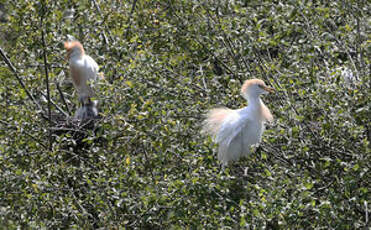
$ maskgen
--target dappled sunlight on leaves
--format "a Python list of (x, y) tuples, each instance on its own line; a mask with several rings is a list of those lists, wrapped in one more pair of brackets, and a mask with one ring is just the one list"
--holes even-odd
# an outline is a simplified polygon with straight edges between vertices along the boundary
[[(371, 126), (370, 121), (370, 61), (366, 51), (368, 46), (367, 23), (370, 15), (366, 1), (333, 1), (320, 3), (309, 1), (176, 1), (43, 1), (46, 5), (34, 1), (20, 0), (4, 3), (8, 19), (0, 22), (0, 39), (0, 47), (17, 70), (15, 74), (0, 55), (0, 226), (11, 229), (21, 228), (116, 229), (200, 229), (360, 229), (369, 227), (370, 191), (369, 179)], [(199, 134), (207, 110), (220, 106), (236, 109), (246, 105), (239, 91), (243, 80), (258, 77), (276, 89), (276, 94), (263, 96), (263, 100), (272, 111), (275, 121), (268, 125), (260, 145), (247, 157), (226, 167), (220, 166), (216, 156), (217, 148), (209, 137)], [(77, 95), (71, 83), (63, 45), (69, 34), (81, 42), (89, 55), (96, 60), (105, 77), (96, 87), (100, 117), (90, 125), (77, 124), (70, 120), (78, 106)], [(48, 63), (52, 122), (48, 120), (43, 52)], [(46, 47), (41, 40), (41, 31), (45, 32)]]

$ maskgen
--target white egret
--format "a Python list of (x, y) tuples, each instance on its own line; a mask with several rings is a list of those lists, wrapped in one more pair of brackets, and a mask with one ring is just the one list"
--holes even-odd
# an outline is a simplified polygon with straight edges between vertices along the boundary
[(77, 91), (79, 96), (79, 101), (84, 105), (94, 94), (93, 90), (88, 83), (88, 81), (96, 81), (100, 76), (98, 72), (99, 70), (98, 64), (96, 63), (94, 59), (87, 55), (86, 55), (83, 47), (80, 42), (76, 41), (68, 41), (64, 43), (64, 45), (67, 51), (67, 58), (69, 62), (70, 72), (72, 79), (73, 84)]
[(274, 92), (274, 89), (265, 85), (264, 81), (257, 79), (245, 80), (241, 90), (241, 94), (248, 102), (248, 106), (240, 109), (234, 110), (226, 108), (219, 108), (213, 109), (208, 113), (205, 122), (204, 120), (203, 132), (212, 135), (215, 142), (219, 144), (218, 155), (218, 160), (222, 162), (225, 166), (229, 162), (237, 160), (241, 157), (249, 155), (251, 146), (259, 143), (265, 128), (264, 124), (268, 121), (272, 121), (273, 117), (270, 111), (264, 104), (260, 98), (260, 94), (266, 94), (269, 92)]
[(95, 96), (94, 95), (94, 91), (89, 84), (89, 80), (95, 82), (99, 77), (103, 78), (103, 76), (98, 73), (99, 69), (98, 65), (93, 58), (85, 54), (84, 49), (80, 42), (76, 41), (68, 41), (63, 44), (67, 51), (67, 58), (69, 62), (70, 72), (72, 79), (73, 84), (76, 89), (79, 96), (79, 100), (82, 105), (82, 107), (78, 109), (75, 115), (75, 119), (83, 120), (89, 118), (93, 118), (98, 115), (98, 111), (96, 107), (97, 102), (91, 101), (91, 97)]

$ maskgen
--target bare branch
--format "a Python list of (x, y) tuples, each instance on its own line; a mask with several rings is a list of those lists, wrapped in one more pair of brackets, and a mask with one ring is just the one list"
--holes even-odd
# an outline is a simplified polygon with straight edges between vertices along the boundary
[(51, 111), (51, 101), (50, 97), (49, 78), (48, 65), (46, 53), (47, 52), (46, 48), (45, 33), (43, 26), (44, 28), (44, 18), (46, 9), (45, 2), (44, 0), (42, 3), (43, 10), (43, 14), (42, 12), (40, 20), (41, 28), (41, 35), (43, 50), (43, 57), (44, 67), (45, 77), (45, 81), (47, 92), (47, 106), (48, 110), (49, 130), (48, 128), (49, 136), (48, 134), (49, 142), (49, 150), (53, 149), (52, 148), (52, 133), (50, 127), (52, 126)]
[(132, 6), (132, 10), (131, 8), (130, 14), (128, 18), (128, 20), (126, 24), (128, 25), (125, 36), (126, 40), (128, 37), (128, 36), (130, 29), (132, 21), (131, 22), (132, 15), (134, 11), (136, 6), (137, 0), (134, 0)]
[[(92, 1), (95, 7), (102, 18), (103, 18), (102, 15), (102, 13), (98, 4), (96, 1), (97, 0), (94, 0)], [(109, 45), (109, 42), (107, 37), (104, 31), (103, 32), (103, 37), (106, 44)], [(109, 33), (109, 30), (108, 31)]]
[[(6, 63), (8, 67), (12, 72), (18, 81), (22, 88), (26, 93), (30, 100), (33, 101), (33, 102), (39, 110), (43, 111), (42, 107), (41, 106), (37, 101), (32, 95), (31, 93), (26, 87), (24, 83), (21, 78), (20, 78), (16, 69), (9, 59), (7, 57), (1, 47), (0, 48), (0, 54), (4, 61)], [(44, 116), (41, 117), (45, 118)]]
[(65, 100), (62, 90), (61, 90), (59, 82), (56, 83), (56, 84), (58, 92), (59, 92), (61, 99), (65, 106), (67, 111), (68, 115), (71, 116), (71, 112), (68, 105)]
[[(55, 108), (56, 106), (56, 109), (62, 113), (67, 117), (71, 114), (68, 114), (60, 107), (51, 99), (50, 100), (51, 106), (52, 104)], [(39, 93), (46, 98), (47, 98), (47, 95), (46, 95), (42, 92)]]

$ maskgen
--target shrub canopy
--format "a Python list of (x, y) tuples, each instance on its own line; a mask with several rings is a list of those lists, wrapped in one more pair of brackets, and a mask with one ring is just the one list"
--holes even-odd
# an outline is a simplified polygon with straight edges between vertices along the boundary
[[(367, 1), (255, 1), (136, 0), (128, 1), (58, 1), (0, 0), (3, 18), (0, 22), (0, 47), (5, 55), (0, 62), (0, 225), (10, 229), (23, 228), (116, 228), (120, 227), (148, 229), (248, 228), (255, 229), (353, 229), (365, 227), (370, 208), (370, 68), (369, 5)], [(200, 136), (200, 129), (204, 115), (211, 108), (225, 106), (235, 109), (247, 105), (239, 93), (242, 81), (258, 77), (277, 90), (277, 94), (264, 96), (263, 100), (274, 114), (275, 121), (267, 126), (261, 145), (249, 156), (223, 169), (216, 159), (216, 148), (210, 137)], [(105, 76), (96, 89), (101, 115), (95, 129), (69, 130), (63, 125), (77, 108), (77, 95), (70, 82), (63, 44), (69, 34), (83, 43), (86, 52), (96, 60)]]

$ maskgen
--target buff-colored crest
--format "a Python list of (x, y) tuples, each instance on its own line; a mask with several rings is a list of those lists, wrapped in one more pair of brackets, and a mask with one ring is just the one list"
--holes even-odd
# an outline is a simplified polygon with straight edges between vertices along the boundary
[(265, 83), (262, 80), (258, 79), (249, 79), (251, 80), (246, 80), (242, 86), (241, 89), (241, 93), (244, 94), (246, 93), (248, 88), (252, 85), (256, 85), (255, 84), (259, 85), (263, 87), (266, 87)]
[(78, 41), (66, 41), (64, 44), (65, 49), (68, 51), (73, 50), (71, 49), (78, 48), (81, 52), (83, 54), (84, 54), (84, 50), (82, 44)]

